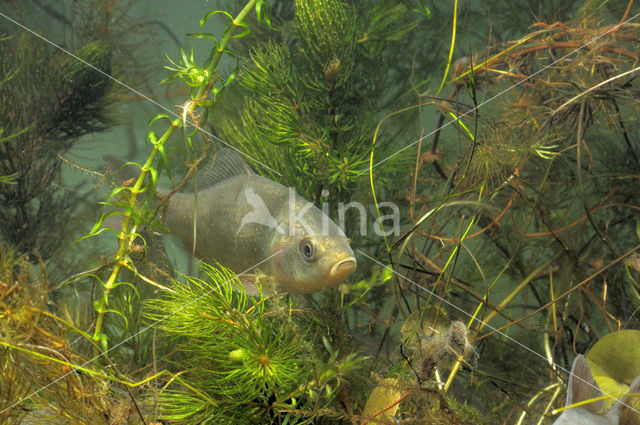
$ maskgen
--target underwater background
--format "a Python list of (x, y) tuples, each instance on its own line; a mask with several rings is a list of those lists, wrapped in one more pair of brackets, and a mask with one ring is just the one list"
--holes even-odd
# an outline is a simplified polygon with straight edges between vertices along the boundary
[[(632, 0), (569, 1), (287, 0), (212, 1), (82, 0), (8, 0), (0, 3), (0, 424), (553, 424), (564, 406), (569, 373), (576, 355), (583, 354), (606, 401), (597, 415), (614, 412), (640, 372), (640, 85), (639, 81), (640, 6)], [(321, 291), (300, 290), (247, 295), (246, 275), (224, 263), (205, 264), (192, 243), (185, 244), (166, 223), (171, 202), (185, 192), (196, 214), (206, 213), (208, 184), (228, 184), (215, 170), (216, 158), (232, 146), (256, 174), (295, 191), (343, 228), (358, 266), (345, 280)], [(214, 234), (203, 242), (217, 247), (215, 234), (227, 231), (224, 217), (213, 216), (186, 229), (186, 234)], [(638, 424), (638, 397), (629, 397), (618, 424)], [(126, 177), (105, 163), (104, 155), (122, 157), (136, 171)], [(284, 244), (304, 257), (320, 250), (305, 241)], [(266, 239), (243, 251), (227, 246), (233, 256), (248, 256), (270, 245)], [(271, 284), (260, 259), (254, 282)], [(309, 261), (294, 273), (309, 277), (314, 264)]]

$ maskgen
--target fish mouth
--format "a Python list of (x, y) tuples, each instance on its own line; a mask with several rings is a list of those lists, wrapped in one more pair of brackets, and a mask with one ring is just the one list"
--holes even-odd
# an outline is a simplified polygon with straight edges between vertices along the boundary
[(356, 259), (352, 255), (337, 262), (331, 267), (330, 272), (330, 276), (337, 281), (341, 281), (343, 280), (356, 269)]

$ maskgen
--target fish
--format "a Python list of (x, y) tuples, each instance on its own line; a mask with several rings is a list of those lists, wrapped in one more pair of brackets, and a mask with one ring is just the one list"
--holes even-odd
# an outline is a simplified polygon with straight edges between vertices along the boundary
[[(179, 237), (188, 251), (207, 263), (222, 265), (237, 274), (247, 294), (254, 296), (262, 291), (266, 294), (300, 294), (317, 292), (342, 283), (356, 268), (356, 260), (348, 239), (342, 229), (322, 211), (291, 189), (255, 173), (235, 150), (224, 148), (217, 152), (213, 164), (197, 173), (197, 193), (181, 192), (172, 193), (166, 188), (156, 187), (156, 195), (165, 206), (160, 211), (161, 218), (169, 233)], [(139, 168), (115, 156), (109, 155), (103, 157), (109, 168), (118, 172), (118, 179), (122, 181), (139, 175)], [(194, 211), (196, 222), (196, 231), (194, 236)]]
[[(603, 406), (603, 400), (564, 410), (552, 425), (640, 425), (640, 421), (637, 411), (630, 407), (632, 393), (637, 393), (640, 388), (640, 375), (632, 382), (628, 393), (606, 412), (602, 412)], [(566, 406), (602, 396), (602, 392), (592, 375), (590, 367), (583, 355), (578, 355), (573, 362), (567, 390)]]

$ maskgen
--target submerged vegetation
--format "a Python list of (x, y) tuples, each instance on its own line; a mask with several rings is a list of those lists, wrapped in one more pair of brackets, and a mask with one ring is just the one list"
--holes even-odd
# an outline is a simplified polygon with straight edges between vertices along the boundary
[(110, 102), (108, 95), (111, 89), (111, 80), (79, 60), (92, 64), (107, 73), (111, 72), (111, 51), (106, 44), (91, 41), (75, 52), (75, 58), (58, 51), (40, 40), (34, 41), (25, 34), (14, 40), (0, 42), (1, 68), (0, 100), (2, 121), (0, 147), (0, 175), (14, 177), (0, 186), (0, 233), (4, 241), (8, 242), (21, 252), (32, 255), (37, 252), (45, 259), (51, 258), (64, 242), (72, 243), (64, 238), (68, 215), (52, 213), (65, 211), (67, 205), (79, 202), (80, 198), (71, 192), (61, 192), (56, 189), (62, 163), (58, 155), (65, 154), (82, 135), (105, 130), (110, 123), (106, 110)]
[[(102, 73), (26, 35), (3, 38), (0, 90), (0, 232), (0, 423), (209, 424), (412, 424), (553, 423), (553, 409), (563, 406), (566, 373), (577, 353), (586, 353), (599, 385), (610, 395), (623, 395), (638, 372), (638, 336), (627, 329), (640, 328), (640, 133), (638, 123), (638, 23), (633, 1), (574, 1), (559, 7), (549, 0), (522, 17), (530, 2), (520, 1), (478, 5), (421, 1), (253, 0), (231, 3), (227, 10), (205, 11), (192, 41), (208, 46), (204, 60), (186, 46), (165, 66), (171, 73), (163, 82), (181, 87), (186, 95), (172, 117), (163, 113), (151, 118), (145, 135), (147, 157), (130, 165), (139, 171), (133, 179), (110, 184), (102, 213), (77, 236), (64, 225), (70, 214), (53, 214), (83, 200), (60, 189), (61, 155), (76, 145), (83, 134), (104, 130), (113, 123), (105, 112), (115, 84)], [(229, 144), (258, 161), (251, 164), (260, 174), (292, 187), (336, 217), (338, 203), (359, 202), (366, 212), (364, 232), (352, 216), (345, 229), (358, 256), (358, 271), (349, 283), (311, 296), (247, 297), (237, 276), (219, 263), (180, 273), (171, 266), (155, 233), (163, 230), (160, 201), (153, 197), (159, 180), (171, 181), (175, 192), (190, 184), (222, 144)], [(107, 73), (122, 42), (105, 23), (97, 40), (85, 29), (75, 55)], [(382, 200), (399, 206), (400, 235), (375, 235), (367, 231), (383, 215)], [(106, 15), (123, 17), (133, 2), (114, 1)], [(113, 251), (100, 258), (90, 247), (110, 237)], [(51, 281), (48, 268), (68, 263), (65, 277)], [(73, 238), (88, 258), (65, 257)], [(627, 359), (628, 369), (607, 366), (606, 358)], [(478, 35), (485, 20), (492, 27), (491, 36)]]

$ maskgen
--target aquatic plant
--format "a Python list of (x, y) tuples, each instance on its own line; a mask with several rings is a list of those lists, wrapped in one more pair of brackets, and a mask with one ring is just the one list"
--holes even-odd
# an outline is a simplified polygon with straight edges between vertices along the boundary
[[(205, 112), (213, 103), (209, 96), (214, 96), (236, 77), (232, 71), (225, 81), (219, 77), (216, 70), (229, 42), (239, 28), (246, 28), (247, 24), (243, 22), (244, 17), (255, 8), (259, 15), (261, 11), (262, 1), (253, 0), (248, 2), (235, 18), (225, 11), (213, 11), (205, 15), (200, 22), (201, 27), (213, 16), (221, 13), (231, 19), (220, 42), (210, 33), (197, 33), (194, 37), (215, 40), (209, 56), (202, 66), (196, 66), (193, 57), (181, 50), (181, 61), (173, 64), (174, 74), (164, 82), (180, 79), (188, 83), (190, 90), (190, 98), (182, 106), (182, 116), (172, 119), (167, 114), (159, 114), (150, 120), (147, 140), (153, 149), (143, 164), (131, 163), (141, 169), (137, 177), (114, 188), (102, 204), (113, 209), (103, 211), (92, 229), (81, 240), (96, 236), (109, 229), (117, 234), (118, 246), (111, 263), (112, 267), (104, 280), (94, 275), (102, 286), (102, 291), (94, 303), (94, 307), (97, 313), (93, 339), (106, 350), (109, 344), (107, 336), (103, 331), (103, 322), (106, 314), (118, 315), (126, 322), (126, 316), (120, 311), (110, 308), (111, 292), (118, 287), (128, 287), (137, 292), (135, 286), (128, 282), (119, 280), (121, 271), (128, 269), (147, 282), (162, 287), (139, 273), (131, 255), (139, 241), (145, 242), (139, 231), (140, 227), (151, 224), (158, 212), (159, 207), (152, 207), (153, 198), (143, 196), (154, 193), (158, 177), (158, 164), (169, 169), (165, 145), (176, 130), (195, 124), (197, 129), (183, 135), (188, 147), (193, 147), (191, 140), (194, 135), (199, 134), (199, 126), (187, 119), (194, 119), (199, 107)], [(121, 228), (119, 232), (103, 225), (105, 219), (118, 215), (122, 216)], [(169, 120), (169, 126), (160, 137), (151, 127), (158, 120)], [(197, 163), (205, 159), (202, 154), (183, 181), (182, 186), (197, 167)], [(243, 32), (235, 36), (243, 36)]]
[(303, 317), (314, 313), (296, 308), (284, 300), (247, 297), (237, 276), (220, 266), (214, 267), (203, 265), (203, 278), (187, 277), (184, 282), (175, 281), (171, 292), (161, 299), (150, 299), (144, 304), (147, 315), (167, 339), (176, 342), (175, 349), (182, 353), (170, 360), (171, 367), (181, 379), (180, 383), (168, 382), (157, 394), (161, 412), (160, 417), (180, 423), (234, 423), (238, 424), (279, 423), (301, 423), (327, 416), (340, 416), (339, 412), (326, 408), (343, 388), (360, 373), (363, 357), (354, 355), (340, 355), (329, 346), (320, 348), (312, 342), (322, 335)]
[[(456, 300), (457, 314), (473, 313), (469, 325), (478, 320), (475, 339), (482, 346), (479, 368), (489, 374), (476, 381), (476, 390), (464, 392), (484, 405), (493, 403), (481, 389), (523, 373), (508, 352), (528, 359), (539, 368), (526, 380), (538, 382), (546, 369), (545, 362), (509, 339), (507, 345), (491, 342), (488, 323), (503, 330), (516, 326), (517, 341), (525, 340), (536, 353), (547, 352), (547, 362), (570, 364), (569, 341), (583, 349), (604, 330), (637, 323), (633, 312), (637, 310), (637, 202), (633, 202), (638, 171), (637, 121), (634, 117), (636, 81), (635, 24), (629, 23), (632, 2), (608, 3), (604, 9), (593, 1), (563, 8), (539, 7), (548, 20), (534, 22), (534, 31), (511, 44), (464, 51), (455, 63), (447, 50), (441, 57), (439, 87), (431, 87), (433, 69), (416, 68), (407, 78), (418, 78), (401, 99), (407, 103), (380, 118), (369, 154), (371, 199), (393, 200), (406, 206), (403, 215), (409, 228), (397, 242), (378, 246), (378, 259), (395, 263), (394, 285), (344, 287), (340, 301), (362, 308), (344, 311), (350, 323), (377, 323), (371, 333), (383, 339), (392, 334), (397, 312), (404, 318), (438, 301), (433, 294)], [(321, 166), (312, 175), (291, 171), (298, 156), (313, 165), (315, 159), (302, 149), (294, 159), (281, 159), (282, 146), (295, 153), (304, 141), (304, 96), (295, 97), (295, 83), (318, 68), (303, 60), (308, 50), (300, 15), (285, 9), (285, 36), (276, 35), (251, 50), (251, 58), (238, 79), (245, 89), (229, 101), (233, 108), (242, 107), (242, 117), (231, 117), (218, 125), (227, 139), (273, 163), (282, 164), (287, 180), (298, 186), (328, 187)], [(410, 116), (419, 127), (410, 150), (395, 118)], [(440, 117), (432, 132), (427, 126), (423, 111), (431, 106)], [(372, 68), (384, 75), (386, 51), (381, 50)], [(454, 11), (451, 52), (464, 42), (456, 38), (456, 16)], [(329, 293), (326, 303), (314, 306), (330, 310), (338, 297)], [(459, 369), (455, 366), (443, 390), (449, 391)], [(363, 179), (354, 178), (349, 187), (364, 187)], [(366, 199), (361, 191), (351, 191), (352, 199)], [(318, 192), (308, 188), (307, 195), (320, 202)], [(515, 395), (525, 391), (514, 384), (508, 390)], [(433, 136), (429, 147), (423, 146), (424, 135)], [(347, 147), (335, 155), (352, 155)], [(389, 151), (399, 153), (386, 164)], [(580, 326), (586, 319), (590, 324), (587, 331)], [(367, 13), (357, 13), (356, 19), (366, 19)], [(541, 393), (528, 397), (538, 402)], [(323, 104), (311, 110), (324, 112)], [(412, 171), (397, 173), (400, 166)], [(474, 12), (467, 12), (467, 26)], [(303, 90), (318, 87), (308, 83)], [(413, 154), (413, 166), (406, 161)], [(442, 13), (436, 6), (431, 14)]]
[[(213, 123), (227, 141), (264, 163), (272, 164), (274, 171), (256, 165), (260, 172), (297, 188), (299, 192), (319, 205), (325, 201), (329, 202), (333, 215), (338, 202), (352, 199), (354, 190), (362, 187), (363, 180), (358, 176), (366, 165), (371, 148), (370, 139), (378, 112), (391, 101), (400, 87), (388, 84), (394, 69), (394, 59), (400, 54), (401, 42), (425, 17), (399, 2), (344, 2), (339, 0), (295, 1), (294, 15), (278, 33), (270, 33), (267, 40), (258, 40), (251, 46), (248, 60), (239, 74), (239, 85), (221, 103), (223, 119)], [(380, 156), (389, 152), (381, 149)]]
[[(487, 372), (489, 382), (517, 377), (544, 389), (545, 356), (549, 368), (570, 364), (571, 347), (581, 353), (603, 332), (637, 324), (638, 299), (634, 294), (634, 277), (625, 285), (616, 283), (629, 271), (637, 244), (637, 202), (633, 201), (639, 166), (637, 138), (629, 136), (638, 129), (632, 112), (638, 105), (628, 96), (636, 90), (637, 56), (628, 40), (634, 39), (635, 26), (626, 24), (632, 2), (617, 5), (616, 13), (605, 26), (592, 15), (593, 2), (585, 2), (576, 13), (577, 19), (564, 23), (534, 23), (536, 30), (502, 49), (479, 52), (458, 62), (448, 83), (452, 94), (449, 99), (432, 101), (432, 92), (416, 93), (420, 103), (427, 101), (438, 109), (440, 119), (429, 150), (423, 150), (418, 142), (411, 203), (423, 212), (412, 217), (410, 230), (384, 251), (395, 252), (398, 277), (397, 305), (406, 317), (423, 303), (440, 303), (433, 294), (455, 301), (455, 310), (471, 314), (470, 326), (479, 319), (474, 340), (481, 348), (478, 369)], [(541, 421), (545, 418), (530, 411), (546, 391), (529, 396), (531, 404), (518, 415), (521, 424), (532, 413)], [(509, 353), (530, 361), (538, 368), (525, 376)], [(499, 331), (509, 333), (502, 346), (488, 340)], [(516, 395), (527, 389), (500, 382), (500, 388)], [(371, 179), (384, 172), (385, 165), (372, 162)], [(560, 389), (557, 381), (551, 384), (554, 402)], [(482, 403), (490, 403), (486, 393), (481, 395)]]
[[(21, 35), (15, 39), (5, 39), (0, 45), (2, 60), (0, 67), (0, 113), (4, 135), (0, 144), (0, 176), (12, 176), (9, 183), (0, 186), (0, 232), (2, 239), (37, 261), (36, 250), (43, 259), (49, 259), (65, 241), (68, 205), (78, 204), (78, 197), (71, 193), (60, 193), (53, 184), (59, 181), (61, 162), (58, 156), (67, 152), (81, 135), (104, 130), (110, 122), (106, 109), (113, 100), (109, 98), (112, 80), (83, 63), (43, 43)], [(110, 51), (108, 46), (99, 42), (92, 42), (75, 51), (76, 56), (110, 73)]]
[(71, 339), (75, 336), (86, 337), (74, 324), (50, 312), (48, 305), (52, 301), (49, 297), (50, 284), (41, 259), (36, 270), (32, 269), (30, 260), (4, 244), (0, 244), (0, 424), (64, 423), (69, 424), (107, 423), (121, 425), (139, 423), (135, 403), (130, 393), (119, 391), (110, 391), (108, 385), (110, 378), (119, 379), (108, 371), (103, 372), (85, 367), (87, 363), (81, 352), (76, 350)]
[[(201, 27), (221, 18), (227, 26), (221, 37), (213, 32), (193, 32), (193, 38), (210, 43), (209, 55), (203, 62), (187, 47), (167, 65), (171, 74), (166, 80), (190, 91), (174, 117), (160, 114), (151, 120), (145, 135), (150, 156), (132, 165), (141, 171), (134, 180), (114, 182), (103, 211), (88, 237), (117, 235), (114, 252), (91, 270), (74, 270), (72, 282), (90, 289), (74, 300), (56, 298), (57, 314), (47, 310), (45, 285), (32, 285), (24, 258), (11, 254), (0, 283), (0, 390), (7, 422), (26, 414), (40, 421), (44, 415), (78, 423), (128, 423), (170, 420), (175, 422), (376, 424), (399, 423), (551, 423), (566, 383), (562, 369), (603, 335), (638, 324), (640, 280), (637, 187), (638, 173), (637, 30), (630, 1), (538, 2), (534, 18), (505, 17), (506, 10), (526, 10), (531, 2), (518, 0), (468, 8), (460, 2), (429, 4), (417, 1), (276, 1), (243, 3), (235, 15), (218, 9), (203, 16)], [(232, 273), (220, 266), (205, 266), (197, 273), (172, 278), (174, 271), (152, 258), (151, 230), (161, 228), (154, 185), (166, 171), (178, 191), (193, 178), (214, 147), (207, 128), (273, 168), (254, 168), (278, 181), (295, 186), (311, 200), (332, 202), (358, 200), (375, 214), (378, 202), (390, 200), (401, 206), (402, 233), (399, 238), (353, 238), (360, 252), (358, 281), (321, 294), (281, 298), (248, 298)], [(43, 385), (62, 378), (29, 399), (31, 375), (20, 379), (21, 365), (31, 366)], [(476, 29), (490, 10), (491, 40)], [(3, 129), (5, 137), (29, 128), (25, 125)], [(189, 170), (182, 182), (174, 178), (179, 165)], [(106, 219), (121, 216), (116, 228)]]

